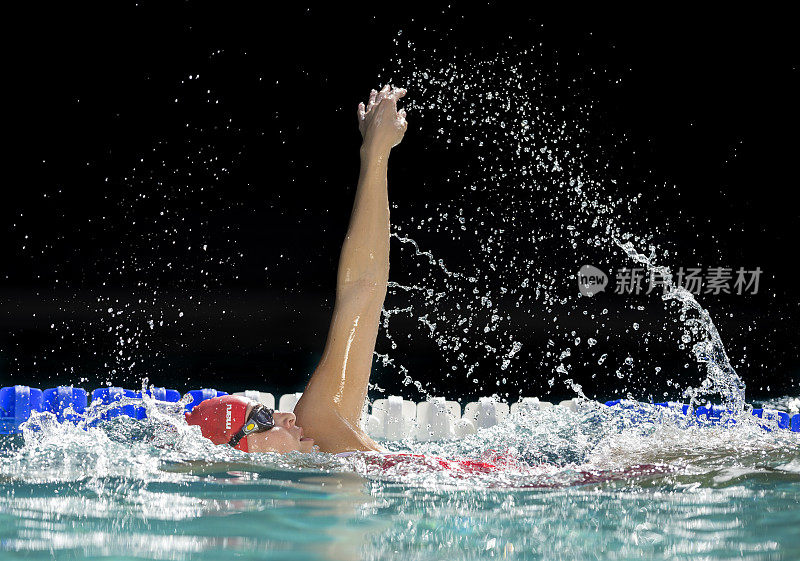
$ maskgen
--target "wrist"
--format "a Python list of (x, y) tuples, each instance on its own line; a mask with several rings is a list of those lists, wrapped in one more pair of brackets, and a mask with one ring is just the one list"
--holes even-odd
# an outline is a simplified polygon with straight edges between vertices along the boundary
[(390, 149), (381, 149), (366, 143), (362, 143), (360, 150), (360, 152), (362, 163), (369, 162), (384, 162), (389, 159)]

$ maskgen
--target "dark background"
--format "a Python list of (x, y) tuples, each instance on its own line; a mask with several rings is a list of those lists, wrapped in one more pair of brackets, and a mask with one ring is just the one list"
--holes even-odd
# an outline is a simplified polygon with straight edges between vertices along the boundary
[[(574, 98), (573, 77), (581, 77), (580, 95), (593, 101), (595, 140), (627, 183), (669, 186), (641, 214), (648, 228), (663, 220), (663, 242), (682, 257), (672, 265), (762, 268), (760, 294), (701, 299), (711, 312), (751, 396), (796, 394), (800, 374), (797, 227), (798, 45), (787, 14), (679, 10), (545, 14), (497, 3), (477, 8), (458, 1), (448, 8), (415, 5), (294, 7), (279, 3), (265, 10), (159, 2), (90, 2), (77, 5), (33, 5), (8, 17), (3, 73), (7, 137), (0, 209), (0, 381), (47, 387), (58, 383), (139, 385), (141, 378), (169, 387), (265, 388), (278, 393), (301, 390), (322, 351), (333, 302), (336, 262), (349, 216), (359, 165), (355, 108), (379, 82), (400, 50), (393, 40), (402, 28), (420, 53), (436, 48), (489, 54), (537, 45), (555, 97)], [(410, 112), (407, 138), (392, 154), (390, 185), (393, 219), (435, 214), (423, 204), (464, 199), (463, 185), (445, 180), (464, 155), (444, 144)], [(413, 334), (411, 352), (403, 357), (411, 375), (436, 393), (465, 398), (491, 393), (499, 372), (479, 371), (487, 386), (440, 375), (447, 367), (429, 339), (398, 319), (400, 334)], [(555, 398), (571, 394), (564, 384), (549, 385), (553, 365), (535, 352), (552, 336), (545, 321), (522, 317), (527, 350), (498, 391)], [(670, 371), (684, 384), (700, 379), (687, 354), (669, 340), (661, 346), (642, 346), (619, 318), (619, 337), (605, 345), (609, 364), (619, 364), (630, 350)], [(610, 369), (595, 378), (588, 362), (570, 372), (590, 395), (609, 396), (628, 389), (642, 399), (664, 389), (660, 374), (623, 385)], [(388, 390), (421, 398), (395, 369), (377, 365), (372, 379)], [(672, 321), (657, 300), (643, 314), (650, 323)], [(448, 239), (440, 239), (434, 253), (448, 261)], [(404, 264), (393, 255), (392, 276), (404, 274)], [(393, 307), (402, 307), (402, 294), (389, 294)]]

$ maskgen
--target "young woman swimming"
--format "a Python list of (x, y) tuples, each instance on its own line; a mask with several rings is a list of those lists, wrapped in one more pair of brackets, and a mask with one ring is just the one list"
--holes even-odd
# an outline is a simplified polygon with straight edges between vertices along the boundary
[(407, 90), (386, 85), (379, 92), (372, 89), (368, 104), (360, 103), (357, 110), (359, 128), (363, 139), (360, 151), (361, 167), (352, 214), (341, 252), (338, 269), (335, 306), (323, 355), (293, 412), (274, 411), (244, 397), (225, 396), (200, 402), (186, 417), (188, 424), (199, 426), (203, 435), (217, 444), (227, 444), (248, 452), (311, 452), (316, 446), (321, 452), (384, 451), (360, 427), (359, 422), (366, 396), (380, 316), (387, 289), (389, 266), (389, 213), (387, 183), (387, 167), (391, 149), (401, 142), (407, 128), (404, 110), (397, 111), (397, 102)]
[[(271, 410), (253, 400), (238, 396), (225, 396), (200, 402), (186, 417), (189, 424), (200, 426), (202, 434), (217, 444), (227, 444), (247, 452), (311, 452), (315, 449), (343, 456), (359, 451), (373, 451), (385, 453), (359, 455), (364, 473), (382, 475), (389, 473), (399, 477), (414, 473), (447, 472), (454, 480), (487, 476), (486, 485), (518, 488), (559, 487), (666, 473), (671, 468), (654, 465), (637, 465), (620, 470), (576, 471), (569, 477), (548, 478), (550, 472), (561, 473), (552, 466), (528, 466), (513, 454), (491, 450), (485, 451), (480, 458), (446, 458), (410, 453), (388, 453), (362, 430), (359, 422), (366, 396), (380, 315), (387, 289), (389, 265), (389, 215), (387, 185), (387, 166), (391, 149), (401, 142), (407, 127), (404, 110), (397, 111), (396, 103), (407, 91), (386, 85), (380, 92), (372, 91), (367, 106), (359, 103), (358, 120), (363, 139), (361, 150), (361, 170), (348, 231), (341, 252), (338, 271), (335, 306), (324, 353), (293, 413)], [(501, 479), (491, 479), (497, 473), (512, 474)]]

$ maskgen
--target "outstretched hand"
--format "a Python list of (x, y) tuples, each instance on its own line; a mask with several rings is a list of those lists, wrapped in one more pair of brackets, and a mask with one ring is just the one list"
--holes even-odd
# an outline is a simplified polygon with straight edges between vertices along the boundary
[(402, 88), (396, 88), (387, 84), (378, 92), (372, 89), (367, 107), (363, 102), (359, 104), (358, 109), (359, 128), (363, 138), (365, 148), (371, 152), (376, 152), (380, 154), (388, 154), (392, 148), (401, 142), (407, 127), (406, 114), (404, 110), (397, 111), (397, 100), (401, 98), (406, 94), (406, 90)]

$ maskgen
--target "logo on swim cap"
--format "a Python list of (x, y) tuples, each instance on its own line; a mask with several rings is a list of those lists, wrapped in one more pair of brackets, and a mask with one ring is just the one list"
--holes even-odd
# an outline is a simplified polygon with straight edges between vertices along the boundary
[(584, 265), (579, 270), (577, 274), (578, 286), (580, 294), (590, 297), (604, 290), (608, 283), (608, 276), (602, 270), (590, 265)]
[[(252, 401), (240, 396), (225, 395), (204, 400), (193, 407), (191, 411), (186, 414), (186, 420), (189, 425), (196, 425), (200, 427), (202, 435), (210, 440), (215, 444), (227, 444), (231, 439), (233, 435), (246, 421), (247, 410)], [(248, 451), (247, 440), (243, 438), (236, 446), (237, 450)]]

